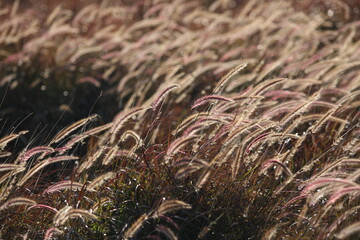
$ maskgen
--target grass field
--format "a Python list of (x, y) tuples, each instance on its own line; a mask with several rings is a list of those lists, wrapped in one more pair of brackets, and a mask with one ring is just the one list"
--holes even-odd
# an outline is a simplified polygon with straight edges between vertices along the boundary
[(0, 239), (263, 239), (360, 239), (360, 34), (360, 11), (358, 1), (322, 0), (311, 1), (269, 0), (230, 1), (226, 0), (131, 0), (53, 1), (0, 1)]

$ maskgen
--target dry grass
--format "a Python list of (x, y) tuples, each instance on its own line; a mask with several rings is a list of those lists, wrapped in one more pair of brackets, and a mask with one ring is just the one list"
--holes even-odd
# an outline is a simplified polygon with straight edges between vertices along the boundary
[[(64, 2), (63, 6), (49, 3), (47, 8), (36, 7), (30, 2), (0, 3), (0, 40), (0, 83), (4, 96), (1, 103), (0, 176), (0, 238), (61, 239), (313, 239), (350, 239), (359, 234), (359, 198), (360, 130), (359, 25), (356, 4), (343, 1), (317, 1), (308, 6), (307, 2), (249, 0), (240, 5), (235, 1), (180, 1), (124, 1), (120, 4), (110, 1), (94, 1), (90, 4)], [(58, 125), (47, 135), (43, 132), (32, 135), (12, 120), (20, 116), (31, 131), (35, 131), (43, 107), (56, 109), (48, 124)], [(28, 111), (35, 112), (34, 116), (16, 115), (22, 94), (31, 102)], [(77, 119), (62, 126), (58, 114), (64, 114), (64, 120)], [(86, 98), (86, 107), (76, 103), (75, 97)]]

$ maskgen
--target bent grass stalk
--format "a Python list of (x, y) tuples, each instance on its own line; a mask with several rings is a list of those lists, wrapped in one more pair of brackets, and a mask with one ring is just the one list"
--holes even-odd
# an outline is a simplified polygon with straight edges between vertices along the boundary
[(38, 204), (35, 201), (27, 198), (22, 197), (19, 197), (11, 199), (6, 202), (0, 207), (0, 211), (2, 211), (8, 208), (21, 205), (30, 205), (32, 206)]
[(50, 143), (49, 145), (52, 144), (57, 143), (63, 139), (67, 136), (72, 132), (90, 122), (95, 120), (95, 119), (99, 117), (97, 114), (92, 115), (84, 119), (82, 119), (67, 127), (63, 130), (58, 133), (53, 139)]
[(51, 193), (55, 192), (69, 189), (69, 190), (73, 191), (77, 191), (82, 189), (84, 185), (84, 184), (68, 180), (66, 180), (55, 184), (47, 188), (44, 192), (44, 194), (47, 193)]
[(27, 131), (22, 131), (17, 134), (11, 134), (0, 139), (0, 149), (1, 151), (4, 150), (4, 149), (8, 143), (27, 133), (29, 132)]
[(74, 209), (74, 208), (70, 206), (66, 206), (58, 211), (55, 215), (53, 220), (53, 224), (56, 226), (60, 226), (65, 224), (64, 223), (73, 218), (81, 217), (86, 219), (93, 220), (97, 220), (98, 218), (97, 216), (91, 213), (86, 210), (82, 209)]
[(75, 156), (60, 156), (58, 157), (50, 158), (46, 159), (32, 167), (17, 183), (16, 186), (21, 186), (28, 180), (36, 173), (43, 168), (53, 163), (55, 163), (63, 161), (69, 161), (78, 160), (79, 158)]

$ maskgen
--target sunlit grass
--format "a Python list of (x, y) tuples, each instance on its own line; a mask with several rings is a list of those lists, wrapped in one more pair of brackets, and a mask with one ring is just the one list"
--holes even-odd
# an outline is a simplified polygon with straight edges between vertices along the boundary
[(358, 213), (359, 207), (360, 121), (359, 30), (356, 4), (337, 1), (307, 5), (303, 2), (250, 0), (243, 3), (219, 1), (124, 1), (120, 4), (112, 1), (93, 2), (89, 4), (64, 2), (63, 6), (55, 4), (43, 9), (20, 2), (0, 4), (0, 63), (1, 106), (0, 170), (0, 238), (57, 239), (324, 239), (350, 239), (360, 232)]

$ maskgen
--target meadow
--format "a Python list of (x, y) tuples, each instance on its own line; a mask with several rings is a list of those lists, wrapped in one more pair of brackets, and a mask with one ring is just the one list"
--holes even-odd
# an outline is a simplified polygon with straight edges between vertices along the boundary
[(88, 0), (40, 1), (0, 0), (0, 239), (212, 239), (298, 240), (303, 239), (360, 239), (360, 43), (360, 4), (350, 0), (273, 0), (250, 0), (242, 1), (220, 0)]

